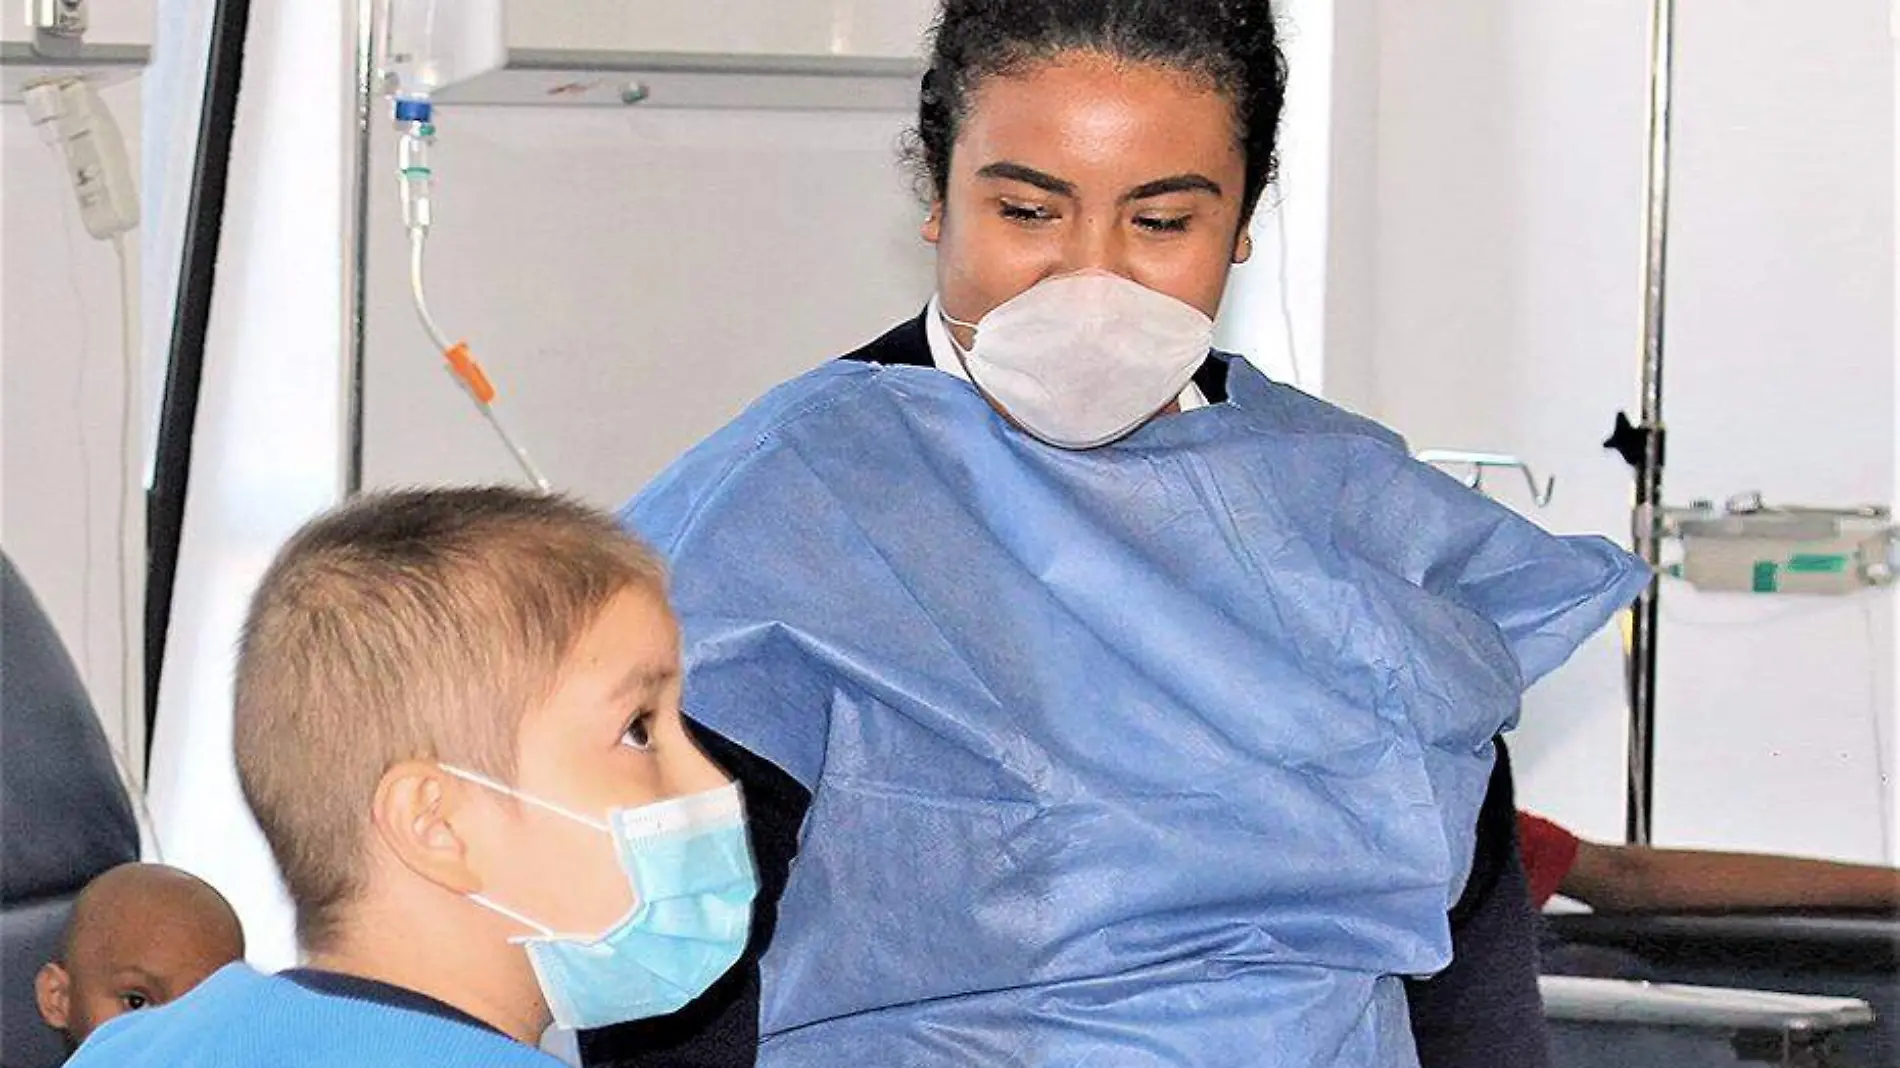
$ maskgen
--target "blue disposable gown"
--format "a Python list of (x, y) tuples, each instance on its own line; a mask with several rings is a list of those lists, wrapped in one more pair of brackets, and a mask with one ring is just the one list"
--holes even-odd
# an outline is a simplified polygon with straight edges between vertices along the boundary
[(689, 714), (781, 767), (814, 794), (761, 979), (764, 1066), (1403, 1066), (1415, 1063), (1400, 976), (1435, 973), (1450, 959), (1447, 909), (1462, 889), (1497, 732), (1513, 724), (1524, 687), (1560, 664), (1643, 585), (1641, 563), (1601, 538), (1557, 538), (1410, 457), (1391, 433), (1268, 380), (1236, 358), (1225, 403), (1155, 421), (1124, 442), (1080, 454), (1047, 448), (1008, 426), (967, 384), (934, 370), (836, 362), (778, 389), (674, 465), (628, 508), (630, 522), (670, 558), (687, 649)]

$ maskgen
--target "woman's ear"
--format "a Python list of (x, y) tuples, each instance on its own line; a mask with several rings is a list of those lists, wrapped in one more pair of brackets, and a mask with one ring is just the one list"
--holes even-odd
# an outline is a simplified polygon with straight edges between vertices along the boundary
[(380, 780), (372, 804), (372, 823), (380, 840), (407, 869), (424, 879), (459, 896), (481, 891), (483, 882), (469, 865), (469, 851), (465, 835), (472, 820), (466, 785), (435, 764), (412, 760), (389, 768)]

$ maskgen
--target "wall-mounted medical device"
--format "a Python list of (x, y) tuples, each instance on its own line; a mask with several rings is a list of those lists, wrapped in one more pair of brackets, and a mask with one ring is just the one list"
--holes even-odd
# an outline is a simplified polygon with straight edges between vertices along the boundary
[(0, 0), (0, 101), (19, 104), (27, 87), (60, 80), (84, 79), (96, 87), (133, 78), (150, 62), (155, 10), (152, 0)]
[(1784, 594), (1846, 594), (1894, 583), (1893, 551), (1896, 533), (1890, 510), (1884, 506), (1829, 508), (1767, 505), (1759, 492), (1735, 496), (1720, 506), (1700, 500), (1688, 508), (1664, 508), (1660, 522), (1661, 537), (1676, 550), (1664, 560), (1663, 573), (1706, 591)]
[(136, 228), (140, 219), (140, 206), (132, 161), (115, 118), (87, 78), (65, 78), (39, 82), (24, 89), (24, 101), (30, 119), (46, 141), (60, 149), (86, 231), (95, 239), (111, 240)]
[(936, 0), (724, 0), (713, 18), (705, 5), (607, 0), (384, 0), (387, 38), (378, 44), (390, 94), (421, 93), (442, 104), (515, 104), (908, 111), (915, 108), (924, 34), (937, 8)]

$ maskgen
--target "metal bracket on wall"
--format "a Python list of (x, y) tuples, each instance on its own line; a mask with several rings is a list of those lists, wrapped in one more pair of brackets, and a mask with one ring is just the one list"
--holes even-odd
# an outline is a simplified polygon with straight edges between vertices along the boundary
[(1549, 506), (1554, 494), (1554, 478), (1539, 479), (1530, 465), (1519, 457), (1507, 454), (1461, 450), (1433, 449), (1416, 452), (1416, 459), (1458, 477), (1468, 488), (1486, 493), (1484, 482), (1487, 471), (1504, 470), (1521, 473), (1535, 506), (1541, 509)]

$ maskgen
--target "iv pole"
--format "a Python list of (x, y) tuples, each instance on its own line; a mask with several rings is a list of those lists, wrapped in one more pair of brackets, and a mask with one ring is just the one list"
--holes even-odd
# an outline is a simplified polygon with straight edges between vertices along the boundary
[[(1617, 450), (1636, 471), (1633, 537), (1635, 552), (1654, 569), (1659, 566), (1665, 433), (1662, 408), (1674, 61), (1675, 0), (1652, 0), (1651, 46), (1646, 193), (1643, 334), (1640, 423), (1635, 425), (1619, 413), (1616, 430), (1605, 446)], [(1659, 579), (1654, 578), (1633, 606), (1628, 680), (1630, 705), (1626, 837), (1631, 844), (1648, 845), (1652, 839)]]
[(345, 323), (346, 353), (344, 372), (343, 498), (352, 499), (362, 492), (364, 476), (364, 434), (370, 182), (372, 127), (376, 99), (375, 52), (376, 0), (356, 0), (354, 18), (354, 66), (352, 143), (345, 269)]

